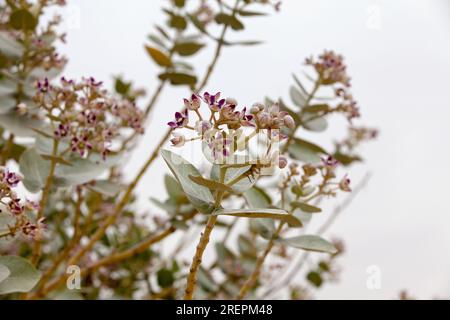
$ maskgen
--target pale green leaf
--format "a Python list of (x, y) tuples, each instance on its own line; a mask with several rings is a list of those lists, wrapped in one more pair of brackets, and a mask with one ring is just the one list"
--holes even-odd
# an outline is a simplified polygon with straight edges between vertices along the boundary
[(306, 98), (296, 87), (292, 86), (291, 86), (289, 91), (292, 102), (297, 106), (301, 108), (305, 105), (307, 99)]
[(10, 273), (10, 270), (5, 265), (1, 264), (0, 265), (0, 283), (4, 280), (9, 277)]
[(299, 208), (303, 211), (309, 213), (317, 213), (322, 211), (321, 209), (312, 205), (305, 203), (297, 201), (291, 202), (291, 204), (292, 208)]
[(257, 208), (253, 209), (222, 209), (218, 210), (213, 213), (215, 215), (223, 215), (239, 217), (254, 218), (267, 218), (279, 220), (288, 223), (292, 227), (301, 227), (302, 225), (300, 220), (293, 216), (289, 214), (284, 210), (279, 209), (261, 208)]
[(0, 256), (0, 264), (8, 268), (10, 272), (10, 274), (7, 278), (0, 282), (0, 294), (5, 294), (17, 292), (30, 292), (40, 279), (41, 273), (32, 266), (29, 261), (23, 258), (16, 256)]
[(335, 246), (331, 243), (324, 239), (319, 236), (313, 235), (302, 235), (296, 237), (286, 238), (282, 240), (285, 243), (290, 246), (301, 249), (309, 251), (324, 252), (333, 254), (337, 252)]
[(206, 179), (201, 176), (197, 176), (189, 175), (189, 178), (194, 182), (199, 185), (204, 186), (211, 190), (216, 191), (222, 191), (232, 193), (234, 193), (234, 190), (230, 187), (225, 184), (212, 180)]
[(189, 175), (200, 176), (200, 174), (194, 166), (180, 156), (168, 150), (163, 150), (161, 153), (163, 158), (180, 184), (190, 202), (202, 213), (211, 213), (214, 207), (214, 199), (210, 190), (203, 186), (194, 183), (189, 177)]
[(262, 189), (255, 186), (248, 190), (243, 194), (249, 207), (252, 208), (265, 208), (269, 207), (271, 203), (271, 199)]
[(89, 187), (90, 189), (96, 192), (100, 193), (109, 197), (113, 197), (117, 195), (120, 191), (121, 189), (121, 185), (115, 182), (114, 182), (107, 180), (97, 180), (90, 184)]
[(39, 192), (44, 186), (46, 182), (47, 177), (50, 171), (50, 162), (43, 159), (38, 153), (35, 148), (30, 148), (22, 153), (19, 162), (20, 171), (24, 177), (23, 181), (22, 181), (27, 190), (34, 193)]

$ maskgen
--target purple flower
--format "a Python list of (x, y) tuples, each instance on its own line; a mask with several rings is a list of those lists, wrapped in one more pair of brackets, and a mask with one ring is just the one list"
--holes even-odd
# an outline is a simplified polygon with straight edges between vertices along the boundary
[(92, 149), (92, 145), (89, 141), (88, 135), (84, 135), (80, 137), (73, 137), (71, 141), (71, 151), (74, 152), (78, 152), (82, 158), (86, 153), (86, 152)]
[(323, 165), (327, 167), (334, 168), (339, 164), (339, 161), (335, 159), (330, 155), (325, 158), (322, 158)]
[(230, 155), (230, 153), (228, 149), (228, 147), (232, 142), (232, 140), (221, 134), (223, 133), (218, 132), (216, 136), (217, 137), (212, 137), (208, 145), (212, 152), (213, 157), (217, 160)]
[(224, 99), (220, 99), (220, 95), (221, 93), (219, 92), (213, 95), (212, 95), (207, 92), (205, 92), (203, 98), (204, 101), (208, 104), (210, 109), (215, 112), (219, 111), (226, 102), (226, 100)]
[(192, 94), (190, 100), (186, 99), (183, 100), (185, 105), (186, 109), (191, 110), (197, 110), (200, 106), (200, 99), (196, 94)]
[(37, 82), (37, 89), (42, 93), (44, 93), (48, 92), (51, 88), (51, 87), (47, 78), (45, 78), (42, 82), (40, 81)]
[(18, 198), (13, 198), (8, 204), (9, 209), (12, 214), (14, 215), (18, 215), (22, 214), (24, 208), (20, 203), (20, 199)]
[(69, 131), (69, 125), (61, 124), (60, 123), (54, 133), (56, 137), (61, 138), (66, 137), (68, 135)]
[(244, 107), (242, 111), (239, 113), (239, 117), (240, 123), (242, 126), (246, 126), (255, 127), (255, 125), (252, 121), (254, 118), (254, 116), (250, 114), (246, 114), (246, 108)]
[(3, 182), (12, 188), (17, 186), (18, 184), (22, 179), (23, 178), (19, 175), (13, 172), (11, 172), (7, 169), (5, 169), (5, 171), (3, 173)]
[(197, 121), (196, 126), (195, 124), (195, 128), (196, 132), (200, 135), (203, 135), (204, 133), (212, 128), (212, 123), (208, 121), (204, 120), (200, 121)]
[(167, 123), (172, 129), (181, 128), (187, 125), (189, 120), (188, 115), (188, 109), (186, 109), (182, 112), (176, 112), (175, 115), (175, 120), (168, 123)]
[(341, 180), (339, 183), (339, 189), (345, 192), (351, 192), (350, 184), (351, 180), (347, 177), (347, 173)]

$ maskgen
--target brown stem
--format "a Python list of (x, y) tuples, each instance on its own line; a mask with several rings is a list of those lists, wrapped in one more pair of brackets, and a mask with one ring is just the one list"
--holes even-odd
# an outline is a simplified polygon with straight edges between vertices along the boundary
[(196, 251), (192, 261), (189, 274), (187, 280), (187, 285), (185, 291), (184, 300), (192, 300), (197, 280), (197, 272), (201, 264), (203, 254), (209, 242), (210, 236), (211, 233), (217, 220), (217, 216), (211, 215), (208, 220), (199, 242), (196, 248)]
[[(49, 197), (54, 174), (57, 162), (55, 158), (57, 155), (59, 141), (55, 139), (53, 143), (52, 158), (51, 160), (49, 173), (47, 177), (42, 196), (39, 209), (37, 216), (37, 220), (43, 217), (46, 205)], [(42, 239), (36, 239), (34, 244), (33, 253), (31, 260), (32, 265), (36, 265), (39, 261), (41, 254)]]
[(53, 261), (52, 265), (45, 271), (39, 283), (38, 287), (36, 291), (40, 291), (46, 284), (51, 277), (60, 265), (79, 241), (82, 235), (80, 228), (79, 222), (81, 214), (81, 207), (83, 200), (80, 190), (77, 190), (78, 198), (75, 206), (74, 221), (73, 219), (74, 233), (72, 238), (70, 241), (60, 254), (56, 256), (56, 257)]

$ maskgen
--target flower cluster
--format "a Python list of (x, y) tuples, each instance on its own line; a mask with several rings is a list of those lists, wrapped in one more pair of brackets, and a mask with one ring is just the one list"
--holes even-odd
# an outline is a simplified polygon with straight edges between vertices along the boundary
[[(57, 27), (61, 22), (61, 18), (58, 14), (47, 20), (46, 24), (34, 32), (29, 32), (26, 36), (22, 30), (17, 30), (11, 27), (10, 18), (14, 11), (10, 5), (0, 6), (0, 10), (2, 13), (0, 16), (0, 31), (13, 42), (22, 43), (29, 40), (28, 50), (30, 51), (27, 57), (27, 68), (40, 69), (47, 71), (52, 69), (61, 70), (67, 64), (67, 59), (63, 56), (59, 55), (56, 51), (55, 40), (65, 42), (65, 33), (61, 34), (57, 32)], [(61, 6), (65, 5), (67, 1), (61, 0), (47, 0), (43, 2), (42, 7)], [(8, 61), (7, 65), (14, 66), (14, 61)], [(34, 18), (39, 21), (39, 16)], [(25, 4), (24, 8), (28, 7)], [(25, 70), (28, 72), (31, 70)]]
[[(14, 220), (13, 224), (9, 226), (9, 230), (5, 235), (12, 236), (19, 232), (28, 237), (35, 240), (40, 240), (42, 237), (45, 229), (44, 218), (40, 218), (34, 223), (30, 221), (28, 212), (36, 212), (39, 208), (38, 204), (28, 200), (22, 201), (17, 195), (14, 189), (17, 187), (22, 178), (19, 174), (10, 171), (4, 167), (0, 167), (0, 204)], [(1, 213), (4, 210), (0, 210)]]
[(331, 85), (336, 83), (340, 83), (348, 88), (350, 85), (350, 79), (346, 71), (346, 66), (343, 61), (344, 60), (342, 56), (337, 54), (332, 51), (325, 50), (323, 54), (319, 55), (317, 62), (313, 57), (306, 59), (305, 64), (313, 66), (319, 75), (320, 76), (321, 84), (326, 85)]
[[(285, 189), (290, 185), (292, 185), (291, 191), (299, 197), (303, 197), (307, 199), (312, 199), (321, 196), (335, 196), (337, 191), (339, 190), (343, 192), (351, 192), (350, 183), (351, 182), (347, 175), (344, 175), (340, 180), (336, 180), (336, 170), (339, 164), (339, 162), (331, 156), (328, 156), (322, 159), (322, 162), (316, 165), (306, 164), (303, 165), (299, 171), (299, 164), (293, 162), (290, 164), (288, 174), (284, 180), (280, 184), (280, 188)], [(293, 178), (299, 176), (299, 180)]]
[(338, 147), (346, 147), (347, 151), (351, 151), (363, 142), (368, 141), (375, 139), (378, 135), (378, 130), (376, 129), (364, 127), (353, 127), (353, 126), (348, 129), (348, 137), (338, 144)]
[(47, 111), (47, 116), (54, 126), (54, 135), (56, 139), (66, 140), (72, 152), (77, 152), (81, 157), (85, 157), (90, 152), (99, 152), (104, 158), (110, 152), (114, 137), (118, 137), (120, 130), (129, 128), (139, 133), (144, 132), (141, 124), (142, 114), (141, 110), (137, 108), (135, 104), (127, 100), (117, 99), (108, 95), (107, 91), (102, 88), (102, 82), (98, 82), (93, 78), (83, 78), (80, 83), (73, 80), (68, 80), (63, 77), (60, 81), (60, 86), (52, 86), (47, 79), (37, 82), (37, 93), (33, 99), (38, 105)]
[[(220, 92), (213, 94), (206, 92), (201, 96), (192, 93), (190, 99), (184, 99), (184, 110), (180, 112), (176, 112), (174, 120), (167, 124), (174, 130), (183, 128), (193, 131), (196, 135), (192, 138), (186, 138), (182, 133), (174, 132), (171, 141), (173, 146), (181, 147), (188, 141), (192, 141), (200, 139), (207, 145), (214, 159), (220, 159), (225, 158), (233, 154), (231, 150), (235, 141), (239, 145), (239, 149), (244, 151), (248, 146), (248, 140), (250, 139), (262, 130), (268, 131), (268, 138), (270, 142), (277, 142), (287, 137), (280, 130), (286, 127), (291, 129), (295, 127), (294, 119), (285, 111), (281, 111), (277, 103), (269, 106), (258, 103), (254, 104), (248, 112), (246, 107), (238, 110), (236, 100), (229, 98), (228, 99), (222, 98)], [(287, 161), (285, 157), (278, 157), (278, 153), (272, 152), (269, 156), (267, 153), (264, 157), (272, 162), (277, 159), (281, 168), (286, 167)], [(204, 119), (200, 111), (202, 104), (206, 105), (209, 116)], [(247, 128), (252, 132), (248, 135), (243, 130)], [(193, 124), (190, 121), (192, 117), (196, 117)]]

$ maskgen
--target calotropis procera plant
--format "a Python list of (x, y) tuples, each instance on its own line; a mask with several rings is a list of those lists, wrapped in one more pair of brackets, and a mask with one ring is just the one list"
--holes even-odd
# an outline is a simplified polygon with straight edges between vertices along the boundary
[[(221, 99), (220, 93), (212, 94), (207, 92), (201, 97), (195, 94), (189, 99), (184, 99), (185, 110), (175, 113), (175, 119), (167, 124), (174, 130), (171, 141), (173, 146), (181, 147), (188, 143), (200, 139), (205, 147), (203, 151), (207, 159), (212, 160), (213, 164), (211, 177), (216, 179), (205, 179), (191, 164), (168, 151), (164, 151), (164, 158), (191, 202), (200, 212), (210, 214), (201, 236), (189, 272), (184, 298), (192, 300), (202, 258), (218, 216), (223, 215), (261, 219), (269, 219), (269, 234), (264, 230), (268, 242), (261, 255), (257, 257), (253, 269), (243, 283), (237, 295), (237, 299), (243, 299), (253, 287), (258, 279), (265, 260), (274, 246), (280, 244), (313, 251), (336, 253), (335, 246), (316, 235), (301, 235), (294, 237), (282, 237), (286, 225), (301, 227), (304, 219), (310, 220), (309, 214), (321, 212), (320, 208), (311, 204), (312, 201), (319, 201), (324, 197), (335, 196), (337, 191), (350, 192), (350, 179), (345, 175), (336, 181), (336, 172), (339, 161), (314, 144), (297, 138), (295, 134), (303, 121), (311, 127), (330, 113), (343, 113), (349, 121), (359, 116), (358, 107), (348, 91), (349, 80), (342, 57), (330, 51), (325, 51), (316, 61), (307, 58), (306, 65), (313, 65), (316, 75), (311, 93), (307, 93), (297, 78), (298, 84), (304, 93), (294, 87), (290, 90), (295, 103), (303, 104), (301, 112), (297, 113), (284, 106), (285, 110), (280, 111), (279, 102), (266, 105), (259, 103), (252, 104), (247, 115), (247, 108), (238, 111), (235, 99)], [(277, 205), (267, 208), (267, 205), (258, 207), (253, 204), (236, 208), (225, 208), (222, 204), (225, 194), (242, 195), (256, 183), (262, 169), (277, 166), (282, 169), (286, 167), (289, 161), (282, 153), (292, 153), (301, 158), (305, 147), (316, 154), (318, 150), (324, 154), (319, 164), (304, 164), (300, 171), (297, 162), (291, 162), (288, 167), (288, 171), (279, 183), (278, 191), (281, 196)], [(335, 107), (328, 104), (311, 104), (321, 86), (337, 86), (331, 88), (335, 96)], [(249, 145), (252, 137), (257, 137), (262, 133), (268, 139), (267, 148), (257, 155), (262, 159), (251, 159)], [(208, 106), (209, 115), (202, 115), (201, 110), (202, 102)], [(194, 134), (188, 137), (179, 132), (181, 128)], [(281, 220), (276, 228), (272, 225), (274, 220)], [(242, 181), (246, 183), (236, 188), (236, 184)], [(279, 154), (278, 143), (283, 145)], [(252, 128), (246, 134), (244, 128)], [(358, 129), (350, 129), (354, 134)], [(352, 145), (346, 140), (345, 145)], [(297, 116), (298, 124), (293, 118)], [(245, 151), (243, 156), (238, 153)]]
[[(329, 242), (321, 237), (340, 212), (329, 212), (320, 204), (344, 191), (356, 195), (361, 186), (349, 181), (349, 167), (362, 160), (358, 146), (376, 136), (376, 131), (357, 125), (359, 109), (350, 92), (350, 81), (343, 58), (330, 50), (305, 61), (308, 73), (302, 81), (294, 76), (295, 85), (289, 89), (293, 106), (282, 99), (271, 99), (245, 106), (219, 94), (204, 92), (226, 47), (254, 45), (259, 41), (229, 41), (230, 32), (242, 32), (250, 18), (267, 15), (257, 8), (281, 8), (277, 1), (164, 1), (165, 23), (156, 26), (145, 49), (157, 68), (155, 87), (145, 108), (139, 107), (145, 91), (134, 86), (125, 76), (115, 78), (114, 92), (106, 91), (104, 83), (89, 76), (75, 81), (61, 74), (68, 59), (57, 54), (56, 44), (65, 42), (65, 35), (58, 33), (60, 18), (45, 19), (47, 9), (64, 5), (64, 1), (41, 0), (37, 1), (9, 0), (1, 4), (0, 25), (0, 296), (7, 299), (75, 298), (94, 299), (115, 297), (125, 299), (222, 298), (311, 297), (314, 290), (337, 277), (336, 261), (343, 251), (341, 242), (334, 240)], [(150, 115), (164, 89), (172, 86), (184, 86), (189, 92), (174, 117), (167, 116), (168, 129), (133, 177), (124, 167), (125, 160), (138, 145), (138, 137), (153, 130)], [(163, 177), (168, 198), (163, 201), (152, 197), (148, 209), (138, 198), (136, 187), (161, 154), (174, 174)], [(348, 121), (348, 136), (331, 142), (323, 147), (304, 137), (303, 132), (316, 133), (324, 131), (334, 115), (343, 115)], [(212, 53), (202, 75), (201, 66), (192, 66), (190, 58), (212, 46)], [(198, 147), (204, 157), (198, 167), (178, 155)], [(309, 231), (309, 223), (318, 214), (330, 217), (317, 231)], [(210, 233), (215, 251), (208, 245)], [(195, 256), (184, 259), (195, 248)], [(309, 255), (309, 250), (323, 253)], [(275, 272), (287, 277), (274, 277)], [(204, 229), (199, 239), (199, 227)]]

